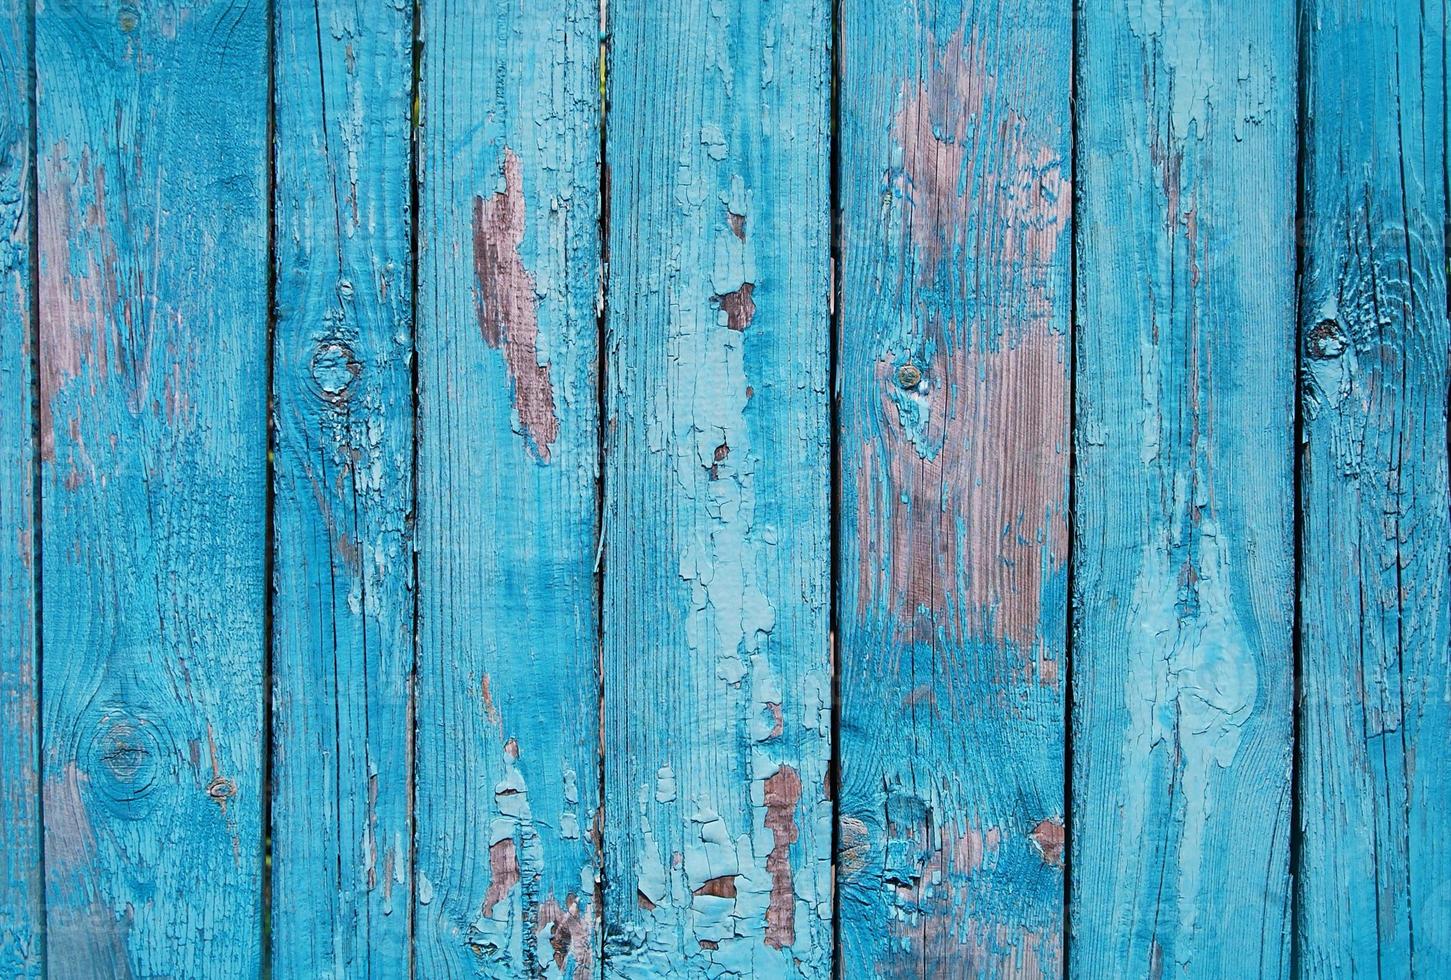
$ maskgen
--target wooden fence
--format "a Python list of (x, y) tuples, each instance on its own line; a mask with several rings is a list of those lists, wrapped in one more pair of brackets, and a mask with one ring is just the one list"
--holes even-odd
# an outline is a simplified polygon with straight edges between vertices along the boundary
[(0, 0), (0, 973), (8, 977), (735, 977), (1432, 978), (1451, 964), (1451, 596), (1448, 584), (1447, 7), (1437, 0), (617, 0), (18, 0)]

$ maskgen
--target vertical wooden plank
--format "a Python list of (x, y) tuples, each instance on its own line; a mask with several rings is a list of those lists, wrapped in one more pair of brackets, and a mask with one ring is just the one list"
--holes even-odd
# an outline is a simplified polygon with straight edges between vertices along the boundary
[(1444, 829), (1451, 788), (1446, 736), (1451, 727), (1451, 592), (1447, 589), (1448, 527), (1447, 459), (1448, 343), (1446, 269), (1446, 10), (1413, 0), (1368, 4), (1346, 0), (1308, 0), (1303, 7), (1306, 57), (1303, 222), (1305, 247), (1300, 311), (1304, 433), (1302, 481), (1302, 676), (1300, 773), (1300, 974), (1306, 977), (1432, 977), (1451, 959), (1451, 850)]
[(259, 970), (262, 847), (260, 826), (267, 366), (266, 247), (267, 24), (265, 4), (188, 1), (164, 6), (45, 1), (36, 11), (43, 563), (43, 760), (49, 961), (51, 976), (245, 976)]
[(413, 455), (411, 193), (410, 161), (413, 79), (413, 8), (408, 0), (364, 8), (348, 0), (282, 0), (275, 5), (275, 162), (276, 322), (274, 384), (276, 410), (273, 657), (272, 950), (275, 977), (408, 975), (410, 961), (413, 617), (412, 482)]
[(1052, 976), (1062, 972), (1064, 661), (1067, 603), (1068, 380), (1071, 6), (1065, 1), (888, 4), (845, 0), (842, 25), (841, 166), (843, 274), (839, 369), (841, 397), (841, 710), (840, 868), (842, 976)]
[(33, 436), (31, 204), (31, 41), (28, 3), (10, 0), (0, 7), (0, 352), (0, 528), (6, 529), (0, 540), (0, 976), (39, 977), (43, 969), (43, 889), (41, 850), (36, 640), (34, 481), (36, 458)]
[(418, 343), (420, 363), (419, 530), (420, 633), (417, 819), (418, 853), (416, 957), (419, 976), (586, 977), (598, 974), (597, 817), (599, 788), (598, 609), (594, 575), (598, 538), (597, 296), (599, 285), (599, 12), (594, 0), (544, 0), (529, 4), (423, 0)]
[(1079, 198), (1076, 340), (1076, 505), (1072, 827), (1071, 964), (1075, 976), (1280, 977), (1289, 969), (1289, 838), (1292, 665), (1292, 484), (1296, 52), (1293, 3), (1117, 2), (1084, 5), (1079, 21), (1077, 129)]
[(827, 977), (832, 966), (831, 805), (827, 780), (830, 743), (828, 346), (830, 4), (816, 0), (793, 3), (622, 0), (611, 4), (608, 139), (610, 194), (604, 612), (607, 974), (620, 977), (737, 976)]

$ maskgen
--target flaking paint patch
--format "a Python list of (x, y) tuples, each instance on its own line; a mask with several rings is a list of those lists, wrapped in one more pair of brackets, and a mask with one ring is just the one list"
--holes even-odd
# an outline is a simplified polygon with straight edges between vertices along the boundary
[(528, 442), (531, 453), (542, 463), (550, 462), (550, 448), (560, 434), (549, 365), (540, 361), (538, 349), (537, 293), (533, 276), (525, 269), (518, 250), (525, 236), (525, 202), (520, 161), (512, 149), (505, 148), (502, 169), (504, 188), (486, 199), (479, 195), (474, 202), (473, 237), (474, 264), (478, 290), (477, 313), (483, 338), (491, 348), (503, 350), (517, 422)]
[(801, 794), (801, 780), (793, 768), (784, 765), (765, 782), (766, 825), (771, 831), (775, 841), (765, 863), (771, 878), (770, 902), (766, 911), (765, 943), (777, 949), (792, 946), (795, 941), (795, 897), (793, 889), (790, 850), (798, 836), (795, 820), (795, 810)]
[[(63, 140), (55, 144), (47, 157), (38, 210), (40, 249), (39, 277), (40, 319), (40, 385), (39, 422), (42, 459), (54, 460), (56, 395), (89, 364), (97, 379), (106, 377), (120, 349), (115, 312), (121, 298), (116, 247), (107, 225), (105, 167), (93, 165), (89, 152), (82, 150), (73, 163), (69, 146)], [(130, 303), (125, 309), (127, 327), (132, 326)]]
[[(1044, 581), (1062, 569), (1066, 556), (1067, 415), (1066, 338), (1056, 324), (1055, 264), (1061, 236), (1068, 224), (1072, 193), (1060, 159), (1025, 117), (1011, 111), (992, 135), (975, 130), (997, 88), (979, 41), (965, 42), (959, 30), (936, 55), (924, 79), (905, 86), (892, 132), (901, 145), (900, 163), (887, 176), (903, 200), (903, 228), (917, 278), (924, 287), (960, 297), (946, 309), (923, 309), (915, 326), (883, 351), (877, 364), (882, 441), (862, 443), (858, 471), (858, 521), (867, 538), (858, 549), (859, 605), (883, 601), (911, 640), (988, 636), (1009, 641), (1033, 664), (1043, 659), (1038, 637)], [(968, 249), (990, 254), (997, 286), (989, 316), (958, 313), (982, 287), (961, 278)], [(911, 363), (921, 379), (908, 387), (898, 369)], [(1056, 665), (1037, 669), (1045, 684), (1057, 681)], [(995, 240), (981, 241), (983, 227), (994, 229)]]
[(510, 837), (490, 844), (489, 853), (490, 880), (482, 906), (482, 914), (486, 917), (493, 917), (496, 906), (507, 898), (519, 883), (520, 877), (516, 845), (514, 839)]
[(1061, 961), (1061, 937), (1056, 929), (1029, 929), (1002, 921), (998, 895), (984, 892), (977, 880), (1019, 886), (1041, 860), (1029, 834), (1015, 837), (999, 828), (952, 820), (939, 822), (940, 799), (920, 797), (900, 785), (889, 790), (886, 809), (886, 847), (881, 872), (887, 896), (885, 929), (890, 939), (876, 965), (878, 974), (886, 977), (987, 976), (1027, 979), (1056, 975)]
[(1065, 841), (1065, 830), (1063, 822), (1060, 818), (1043, 818), (1029, 834), (1046, 864), (1062, 866)]
[[(590, 976), (594, 958), (594, 918), (574, 893), (569, 893), (562, 906), (552, 895), (540, 903), (537, 926), (539, 942), (537, 946), (541, 958), (548, 957), (561, 976), (568, 975), (572, 964), (574, 976)], [(546, 971), (549, 963), (538, 963)]]

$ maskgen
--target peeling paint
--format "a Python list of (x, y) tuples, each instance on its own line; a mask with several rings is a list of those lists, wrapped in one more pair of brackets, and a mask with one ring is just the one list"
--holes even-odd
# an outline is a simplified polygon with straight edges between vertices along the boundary
[(517, 420), (534, 456), (543, 464), (550, 461), (550, 448), (560, 434), (549, 367), (539, 356), (535, 281), (520, 260), (519, 248), (525, 237), (525, 204), (520, 160), (512, 149), (504, 149), (502, 173), (504, 187), (486, 200), (481, 195), (474, 200), (473, 239), (474, 264), (478, 287), (478, 319), (483, 338), (491, 348), (503, 348)]

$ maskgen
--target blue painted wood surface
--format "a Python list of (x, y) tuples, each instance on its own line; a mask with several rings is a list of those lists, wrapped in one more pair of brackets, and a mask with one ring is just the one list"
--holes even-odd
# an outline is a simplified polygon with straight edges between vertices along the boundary
[(940, 977), (1439, 977), (1451, 952), (1451, 860), (1442, 826), (1451, 797), (1451, 574), (1447, 455), (1447, 12), (1413, 0), (895, 2), (722, 0), (579, 2), (204, 0), (4, 0), (0, 24), (0, 974), (20, 976)]
[(1443, 5), (1315, 0), (1305, 6), (1303, 265), (1300, 300), (1304, 435), (1302, 482), (1300, 817), (1299, 962), (1302, 977), (1413, 978), (1443, 975), (1451, 956), (1451, 847), (1444, 834), (1451, 792), (1448, 647), (1451, 643), (1447, 469), (1448, 345), (1446, 267), (1446, 12)]
[(1070, 970), (1073, 976), (1283, 977), (1290, 966), (1289, 864), (1292, 665), (1296, 55), (1293, 5), (1287, 0), (1250, 4), (1194, 0), (1173, 4), (1122, 2), (1085, 5), (1078, 26), (1076, 113), (1078, 198), (1075, 341), (1075, 507), (1070, 938)]
[(263, 4), (198, 1), (163, 5), (42, 3), (35, 13), (39, 242), (39, 443), (42, 461), (43, 757), (48, 964), (50, 976), (256, 976), (261, 963), (264, 559), (267, 432), (267, 21)]
[(600, 278), (599, 25), (596, 5), (567, 0), (501, 5), (432, 0), (421, 5), (422, 72), (419, 129), (419, 592), (417, 975), (586, 978), (598, 974), (597, 831), (600, 758), (597, 585), (598, 515), (597, 300)]
[(829, 655), (830, 542), (828, 377), (830, 8), (824, 1), (791, 3), (626, 0), (609, 6), (608, 126), (609, 214), (604, 542), (605, 974), (618, 977), (829, 977), (832, 965), (832, 807), (828, 777), (832, 700)]
[(841, 791), (838, 865), (843, 975), (1031, 977), (1060, 974), (1062, 961), (1064, 785), (1063, 692), (1067, 586), (1071, 6), (1063, 2), (886, 5), (848, 0), (842, 12), (841, 165), (843, 271), (838, 385), (841, 391), (840, 734)]
[(406, 976), (410, 966), (412, 901), (412, 679), (414, 663), (412, 228), (411, 173), (414, 10), (407, 0), (361, 8), (352, 2), (283, 0), (275, 5), (275, 159), (274, 508), (274, 566), (270, 934), (274, 977)]
[(31, 58), (30, 25), (26, 3), (10, 0), (0, 8), (0, 530), (0, 715), (0, 975), (19, 978), (41, 977), (44, 963), (37, 685), (34, 484), (36, 457), (32, 418), (33, 370), (32, 166), (30, 80)]

